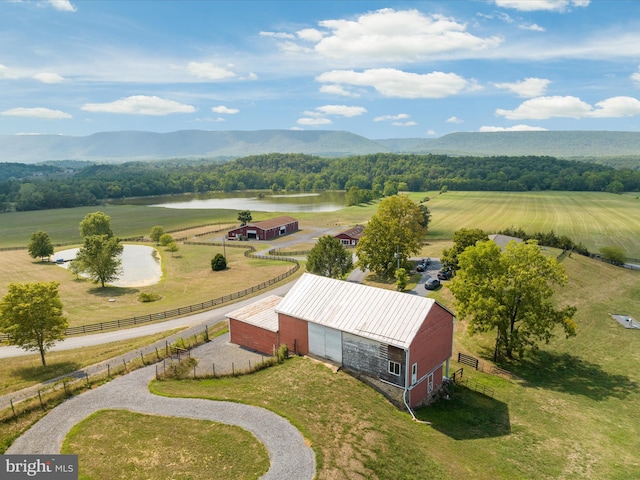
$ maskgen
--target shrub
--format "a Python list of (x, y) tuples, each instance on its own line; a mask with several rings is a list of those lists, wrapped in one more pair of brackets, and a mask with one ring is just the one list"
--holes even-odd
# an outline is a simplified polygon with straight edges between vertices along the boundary
[(138, 299), (140, 302), (145, 303), (153, 302), (161, 299), (161, 296), (157, 294), (153, 293), (146, 293), (144, 292), (139, 294)]
[(213, 271), (218, 271), (225, 270), (227, 267), (227, 263), (226, 259), (222, 254), (218, 253), (217, 253), (213, 259), (211, 261), (211, 267)]

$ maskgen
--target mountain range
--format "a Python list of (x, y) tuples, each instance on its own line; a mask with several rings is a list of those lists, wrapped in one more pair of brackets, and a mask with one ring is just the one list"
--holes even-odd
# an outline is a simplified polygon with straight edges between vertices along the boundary
[(228, 159), (266, 153), (300, 153), (331, 157), (338, 157), (386, 152), (405, 153), (492, 156), (506, 155), (513, 156), (530, 155), (580, 159), (587, 158), (635, 157), (634, 161), (640, 159), (640, 132), (590, 131), (537, 131), (515, 132), (464, 132), (448, 134), (438, 138), (407, 138), (371, 139), (345, 131), (307, 131), (285, 130), (235, 131), (216, 131), (186, 130), (167, 133), (136, 131), (103, 132), (81, 137), (58, 135), (0, 135), (0, 162), (36, 163), (55, 160), (84, 160), (102, 162), (111, 161), (115, 162), (177, 158), (213, 158)]

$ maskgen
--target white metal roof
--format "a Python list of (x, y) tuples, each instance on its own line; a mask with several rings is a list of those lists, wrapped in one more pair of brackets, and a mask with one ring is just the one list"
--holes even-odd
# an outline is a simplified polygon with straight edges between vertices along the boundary
[(295, 283), (274, 311), (307, 321), (405, 349), (409, 346), (432, 307), (436, 303), (433, 299), (329, 278), (306, 273)]
[(227, 317), (274, 332), (277, 332), (279, 328), (278, 316), (275, 310), (277, 306), (283, 298), (275, 295), (271, 295), (259, 301), (226, 314)]

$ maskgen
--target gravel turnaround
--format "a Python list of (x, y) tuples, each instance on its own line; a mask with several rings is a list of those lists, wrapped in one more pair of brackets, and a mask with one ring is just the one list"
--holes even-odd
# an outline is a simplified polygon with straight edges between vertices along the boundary
[(299, 480), (314, 479), (316, 471), (315, 455), (301, 434), (289, 421), (263, 408), (236, 403), (194, 399), (161, 397), (151, 394), (148, 389), (148, 382), (155, 377), (155, 365), (127, 374), (97, 388), (81, 394), (66, 401), (54, 409), (16, 440), (6, 454), (59, 454), (63, 440), (73, 426), (94, 412), (105, 409), (123, 409), (142, 413), (207, 420), (238, 426), (253, 433), (258, 440), (263, 443), (268, 452), (271, 465), (269, 471), (261, 478), (270, 480), (293, 479)]

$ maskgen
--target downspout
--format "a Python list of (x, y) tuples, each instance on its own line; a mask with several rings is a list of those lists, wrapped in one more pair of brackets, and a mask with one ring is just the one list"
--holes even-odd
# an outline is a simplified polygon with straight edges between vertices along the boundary
[(405, 351), (405, 372), (406, 370), (405, 379), (405, 384), (403, 396), (403, 401), (407, 409), (412, 417), (413, 421), (427, 425), (431, 425), (431, 423), (426, 421), (418, 420), (413, 411), (409, 405), (406, 398), (407, 393), (409, 390), (408, 386), (409, 382), (409, 351), (407, 348)]

